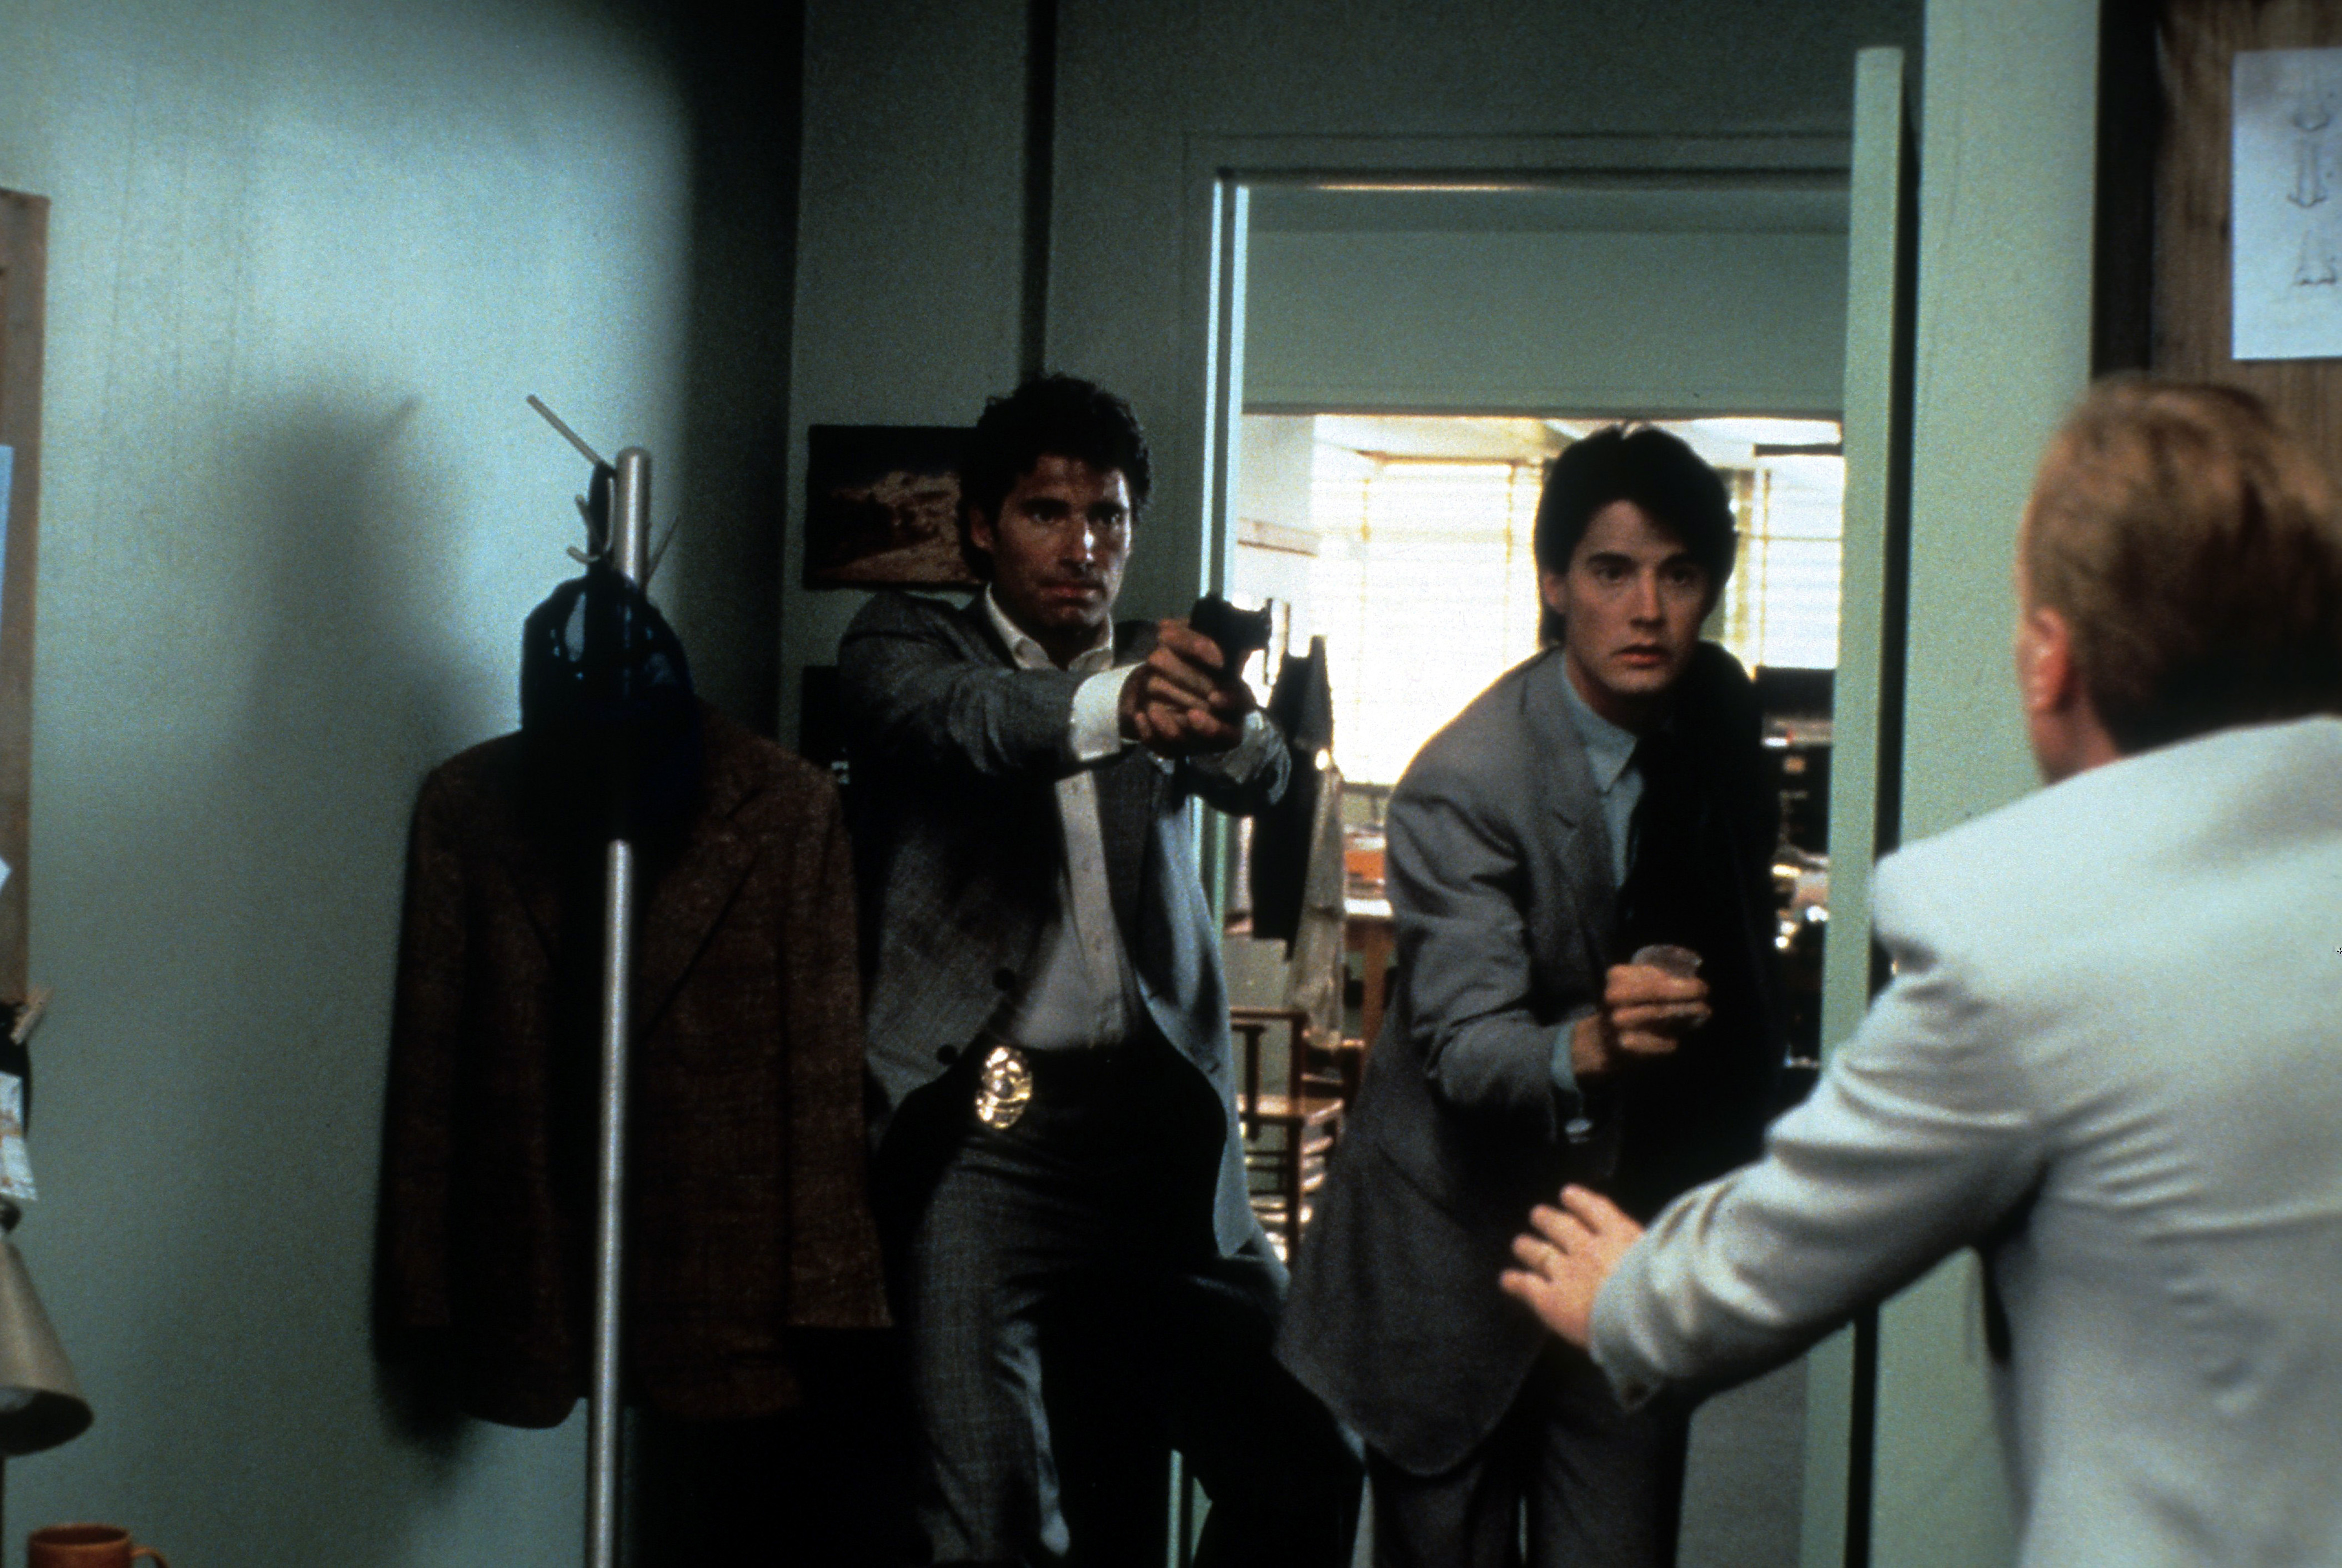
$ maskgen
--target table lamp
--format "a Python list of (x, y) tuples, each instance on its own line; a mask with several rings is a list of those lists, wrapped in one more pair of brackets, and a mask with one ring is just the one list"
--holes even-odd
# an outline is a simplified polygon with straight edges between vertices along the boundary
[(0, 1467), (6, 1458), (31, 1454), (65, 1442), (84, 1432), (94, 1419), (62, 1346), (40, 1302), (21, 1254), (14, 1241), (5, 1237), (22, 1217), (17, 1203), (0, 1197)]

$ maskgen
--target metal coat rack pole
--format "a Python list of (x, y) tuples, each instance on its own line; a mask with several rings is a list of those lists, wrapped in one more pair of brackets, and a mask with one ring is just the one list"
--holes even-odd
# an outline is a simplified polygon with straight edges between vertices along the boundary
[[(601, 1077), (595, 1279), (595, 1312), (590, 1397), (587, 1568), (617, 1568), (623, 1412), (620, 1373), (626, 1153), (634, 920), (636, 895), (634, 846), (626, 838), (613, 838), (606, 846), (601, 1034)], [(651, 458), (647, 450), (630, 447), (616, 454), (609, 509), (611, 564), (628, 582), (640, 585), (645, 578)]]

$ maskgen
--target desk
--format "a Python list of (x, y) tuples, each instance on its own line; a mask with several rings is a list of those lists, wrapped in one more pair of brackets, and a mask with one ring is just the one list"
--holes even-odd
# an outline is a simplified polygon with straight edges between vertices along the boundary
[(1370, 1050), (1379, 1034), (1387, 1000), (1387, 987), (1395, 950), (1395, 924), (1391, 907), (1386, 899), (1364, 899), (1353, 897), (1345, 900), (1345, 950), (1362, 954), (1361, 1038)]

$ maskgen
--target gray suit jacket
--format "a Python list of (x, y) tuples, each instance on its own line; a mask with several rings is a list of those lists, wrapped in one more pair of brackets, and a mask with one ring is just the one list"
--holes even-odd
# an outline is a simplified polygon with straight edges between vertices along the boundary
[[(1058, 896), (1065, 845), (1053, 784), (1076, 769), (1066, 744), (1073, 696), (1082, 678), (1063, 670), (1017, 668), (977, 598), (962, 607), (885, 592), (858, 613), (840, 645), (840, 682), (864, 933), (867, 1052), (877, 1099), (872, 1131), (880, 1141), (906, 1098), (946, 1071), (998, 1013), (1029, 968)], [(1223, 1251), (1258, 1237), (1246, 1192), (1217, 926), (1197, 876), (1192, 799), (1242, 814), (1271, 803), (1285, 788), (1290, 757), (1277, 746), (1249, 778), (1231, 779), (1194, 763), (1169, 764), (1135, 748), (1095, 766), (1109, 889), (1123, 944), (1136, 970), (1147, 1023), (1196, 1070), (1212, 1146), (1198, 1151), (1216, 1190), (1212, 1228)], [(1148, 622), (1116, 627), (1116, 662), (1142, 657), (1155, 634)]]
[(1998, 1305), (1997, 1394), (2022, 1516), (2019, 1559), (2026, 1566), (2342, 1563), (2342, 719), (2226, 730), (2092, 770), (1894, 857), (1879, 869), (1875, 924), (1897, 973), (1806, 1105), (1774, 1126), (1763, 1161), (1677, 1201), (1628, 1255), (1596, 1302), (1595, 1357), (1630, 1396), (1666, 1382), (1710, 1387), (1780, 1362), (1960, 1246), (1983, 1247)]
[[(1531, 1204), (1549, 1198), (1565, 1178), (1598, 1179), (1616, 1164), (1619, 1121), (1556, 1085), (1551, 1057), (1560, 1026), (1595, 1006), (1611, 955), (1616, 911), (1608, 827), (1566, 700), (1562, 655), (1552, 649), (1508, 671), (1424, 747), (1395, 791), (1387, 815), (1389, 889), (1396, 923), (1398, 982), (1386, 1029), (1371, 1050), (1352, 1123), (1299, 1259), (1278, 1350), (1285, 1362), (1379, 1452), (1418, 1474), (1451, 1469), (1484, 1440), (1513, 1401), (1539, 1351), (1542, 1330), (1495, 1284)], [(1746, 690), (1746, 678), (1714, 652), (1703, 667)], [(1572, 1141), (1565, 1126), (1590, 1110), (1593, 1127)]]

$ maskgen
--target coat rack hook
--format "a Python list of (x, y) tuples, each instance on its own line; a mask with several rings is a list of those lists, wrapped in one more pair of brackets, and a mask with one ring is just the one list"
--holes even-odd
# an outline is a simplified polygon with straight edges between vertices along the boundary
[(606, 515), (598, 511), (586, 496), (574, 498), (587, 536), (586, 553), (581, 554), (573, 546), (570, 553), (581, 560), (606, 558), (609, 553)]
[(567, 425), (535, 394), (526, 396), (526, 403), (597, 469), (609, 467), (593, 448)]

